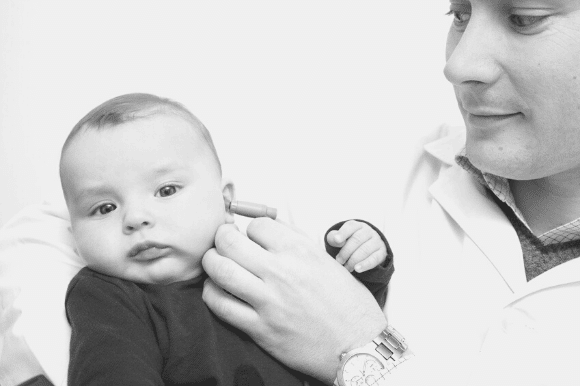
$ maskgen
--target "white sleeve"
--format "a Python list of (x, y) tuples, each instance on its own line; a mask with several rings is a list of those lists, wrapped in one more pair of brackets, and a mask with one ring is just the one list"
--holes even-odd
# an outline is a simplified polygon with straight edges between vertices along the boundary
[[(3, 338), (0, 347), (0, 385), (5, 386), (15, 385), (35, 375), (43, 373), (56, 385), (66, 385), (69, 353), (70, 329), (65, 315), (64, 302), (69, 280), (85, 265), (82, 259), (75, 254), (67, 208), (44, 204), (25, 208), (0, 229), (0, 332)], [(21, 366), (14, 366), (15, 355), (19, 355)]]

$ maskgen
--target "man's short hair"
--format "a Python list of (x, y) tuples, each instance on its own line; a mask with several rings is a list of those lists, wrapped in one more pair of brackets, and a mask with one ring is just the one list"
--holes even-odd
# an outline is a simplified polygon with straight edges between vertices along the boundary
[(100, 129), (113, 127), (128, 122), (153, 116), (156, 114), (174, 114), (190, 122), (194, 128), (202, 135), (209, 149), (213, 155), (217, 163), (218, 169), (221, 175), (221, 164), (210, 133), (200, 120), (195, 116), (183, 105), (173, 100), (145, 93), (131, 93), (112, 98), (93, 109), (74, 126), (64, 143), (61, 155), (62, 156), (74, 138), (82, 131), (88, 129)]

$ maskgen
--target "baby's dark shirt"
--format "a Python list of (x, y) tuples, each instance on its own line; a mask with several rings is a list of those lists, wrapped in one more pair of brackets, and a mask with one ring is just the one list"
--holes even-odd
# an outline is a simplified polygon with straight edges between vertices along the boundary
[[(82, 268), (69, 285), (66, 298), (67, 317), (72, 328), (68, 385), (138, 386), (149, 385), (249, 385), (301, 385), (307, 377), (285, 366), (266, 353), (244, 333), (223, 322), (210, 311), (202, 300), (203, 283), (206, 276), (167, 285), (135, 283), (96, 272), (88, 268)], [(361, 274), (355, 274), (375, 296), (380, 305), (384, 305), (388, 282), (393, 272), (392, 253), (387, 241), (379, 230), (381, 237), (387, 246), (388, 258), (381, 266)], [(326, 245), (330, 255), (336, 256), (337, 251)], [(309, 380), (311, 385), (317, 384), (314, 380)]]

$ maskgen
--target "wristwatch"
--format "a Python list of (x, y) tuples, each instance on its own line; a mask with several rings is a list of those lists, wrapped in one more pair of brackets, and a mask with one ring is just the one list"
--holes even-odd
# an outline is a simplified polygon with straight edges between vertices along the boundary
[(404, 338), (392, 326), (387, 326), (373, 341), (361, 347), (342, 354), (339, 367), (337, 374), (337, 378), (334, 383), (335, 386), (380, 386), (388, 384), (386, 377), (400, 364), (414, 356), (412, 352), (409, 350)]

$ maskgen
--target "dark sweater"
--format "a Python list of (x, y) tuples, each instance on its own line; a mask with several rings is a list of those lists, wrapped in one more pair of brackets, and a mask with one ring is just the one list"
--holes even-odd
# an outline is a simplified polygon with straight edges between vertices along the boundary
[(488, 191), (498, 205), (512, 224), (519, 238), (522, 249), (527, 281), (529, 281), (552, 268), (565, 262), (580, 256), (580, 240), (577, 240), (554, 244), (544, 245), (531, 231), (526, 225), (522, 223), (510, 207), (498, 198), (490, 191)]

